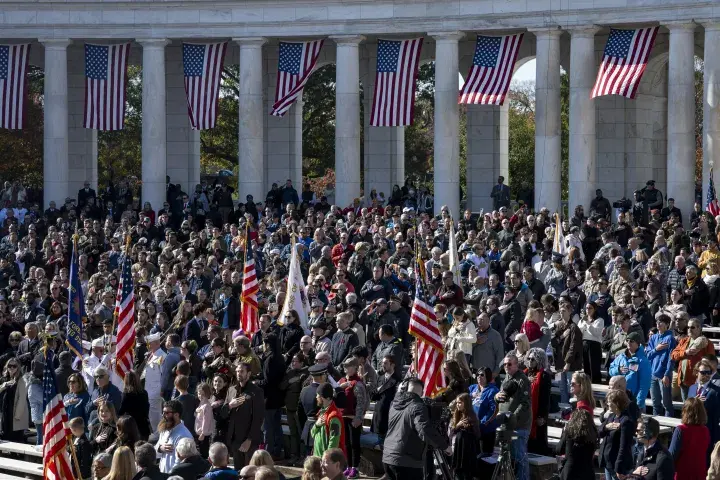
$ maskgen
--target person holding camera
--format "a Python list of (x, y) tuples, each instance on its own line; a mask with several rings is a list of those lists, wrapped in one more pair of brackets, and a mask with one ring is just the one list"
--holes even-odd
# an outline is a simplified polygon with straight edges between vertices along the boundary
[(511, 445), (511, 455), (514, 460), (517, 480), (529, 480), (529, 465), (527, 452), (529, 435), (532, 422), (531, 389), (528, 377), (520, 370), (518, 358), (512, 354), (507, 354), (503, 362), (506, 376), (501, 386), (500, 392), (495, 395), (495, 399), (499, 406), (499, 412), (506, 417), (513, 416), (515, 425)]
[(385, 469), (385, 473), (390, 480), (416, 480), (424, 478), (422, 466), (426, 464), (425, 458), (428, 446), (443, 450), (448, 447), (448, 440), (432, 426), (427, 407), (421, 398), (424, 386), (422, 381), (413, 377), (408, 380), (406, 388), (399, 390), (390, 408), (387, 435), (385, 439), (382, 460)]

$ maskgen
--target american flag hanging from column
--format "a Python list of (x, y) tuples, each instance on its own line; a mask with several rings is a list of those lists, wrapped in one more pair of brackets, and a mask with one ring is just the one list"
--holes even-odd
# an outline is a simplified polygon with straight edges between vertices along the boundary
[(86, 82), (84, 128), (106, 131), (122, 130), (124, 126), (128, 57), (130, 49), (130, 43), (115, 45), (101, 45), (85, 44), (85, 74)]
[(192, 128), (198, 130), (214, 128), (218, 113), (218, 106), (221, 76), (224, 58), (227, 47), (227, 42), (208, 44), (183, 44), (183, 58), (185, 87), (188, 106), (188, 111)]
[(134, 355), (133, 351), (135, 343), (134, 306), (134, 291), (132, 273), (131, 269), (132, 265), (132, 261), (130, 255), (129, 239), (126, 247), (126, 251), (122, 266), (122, 272), (116, 299), (115, 313), (117, 321), (116, 371), (119, 376), (124, 379), (126, 373), (133, 368), (134, 359)]
[(650, 27), (633, 30), (626, 30), (612, 29), (605, 47), (603, 58), (592, 93), (592, 98), (608, 95), (619, 95), (629, 98), (634, 98), (647, 64), (659, 27)]
[(467, 104), (502, 105), (508, 92), (520, 46), (523, 38), (523, 33), (498, 37), (482, 36), (477, 37), (473, 63), (460, 93), (458, 103)]
[(249, 232), (246, 232), (245, 252), (244, 271), (242, 283), (241, 298), (241, 314), (240, 325), (246, 336), (249, 338), (259, 329), (258, 306), (257, 294), (259, 289), (251, 240), (249, 236)]
[(404, 126), (412, 124), (414, 109), (415, 91), (423, 41), (423, 37), (414, 39), (400, 41), (378, 40), (377, 55), (377, 69), (370, 126)]
[(0, 128), (11, 129), (23, 129), (25, 120), (27, 100), (27, 74), (29, 66), (28, 57), (29, 59), (30, 44), (18, 44), (14, 45), (0, 45)]
[(74, 478), (67, 449), (71, 432), (67, 426), (68, 418), (61, 395), (57, 388), (55, 372), (52, 368), (53, 360), (53, 354), (51, 349), (45, 348), (45, 361), (43, 379), (43, 462), (43, 478), (47, 480), (69, 480)]
[(291, 107), (296, 100), (302, 95), (303, 89), (316, 65), (325, 40), (317, 40), (306, 42), (280, 42), (278, 67), (275, 97), (275, 102), (270, 113), (275, 116), (283, 116)]
[(707, 202), (706, 209), (713, 217), (717, 217), (720, 213), (720, 205), (718, 205), (718, 200), (716, 194), (715, 187), (714, 189), (713, 171), (712, 167), (710, 168), (706, 204)]
[[(433, 309), (426, 301), (423, 283), (422, 279), (416, 278), (416, 291), (410, 317), (409, 333), (416, 338), (416, 370), (418, 377), (424, 384), (424, 395), (430, 397), (436, 396), (446, 389), (446, 384), (442, 367), (445, 356), (437, 319)], [(416, 263), (416, 271), (420, 272), (421, 268)]]

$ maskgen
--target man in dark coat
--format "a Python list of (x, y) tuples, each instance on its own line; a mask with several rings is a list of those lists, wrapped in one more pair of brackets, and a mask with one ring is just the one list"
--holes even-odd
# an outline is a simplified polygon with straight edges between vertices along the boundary
[(264, 338), (264, 349), (265, 353), (263, 359), (262, 376), (256, 384), (264, 390), (265, 410), (264, 427), (266, 448), (274, 456), (279, 457), (282, 450), (283, 440), (281, 418), (281, 410), (284, 405), (284, 395), (280, 387), (285, 374), (285, 362), (282, 355), (278, 337), (273, 333), (269, 333)]
[(386, 356), (390, 356), (393, 360), (393, 365), (402, 365), (403, 359), (403, 347), (401, 341), (394, 336), (394, 331), (392, 325), (382, 325), (380, 329), (379, 336), (381, 341), (373, 353), (372, 361), (372, 365), (375, 370), (379, 371), (383, 368), (384, 358)]
[(151, 444), (146, 443), (135, 448), (135, 462), (140, 469), (133, 479), (134, 480), (165, 480), (169, 477), (167, 474), (160, 472), (159, 468), (156, 463), (156, 452)]
[(342, 312), (337, 317), (337, 322), (338, 330), (333, 336), (331, 343), (331, 361), (333, 365), (338, 366), (342, 364), (346, 358), (350, 357), (352, 349), (359, 345), (359, 340), (357, 335), (350, 327), (353, 318), (353, 314), (349, 312)]
[(57, 382), (57, 386), (58, 390), (63, 396), (70, 392), (67, 382), (68, 379), (71, 374), (76, 373), (72, 368), (73, 357), (69, 351), (65, 351), (58, 354), (60, 366), (55, 371)]
[(423, 467), (425, 463), (426, 446), (429, 445), (439, 450), (444, 450), (448, 444), (447, 439), (432, 426), (428, 413), (428, 409), (420, 397), (423, 391), (423, 382), (412, 377), (408, 382), (407, 391), (399, 392), (393, 401), (389, 413), (387, 435), (385, 439), (382, 460), (387, 476), (392, 480), (397, 480), (409, 478), (423, 478)]
[(397, 391), (397, 387), (398, 381), (395, 377), (396, 364), (392, 355), (387, 355), (382, 358), (382, 373), (378, 379), (378, 384), (376, 390), (371, 393), (371, 400), (375, 402), (375, 408), (373, 412), (372, 425), (371, 430), (379, 436), (379, 444), (382, 444), (388, 428), (388, 422), (390, 407)]
[(693, 265), (687, 265), (685, 274), (686, 280), (683, 293), (684, 299), (688, 314), (691, 318), (701, 316), (707, 314), (710, 299), (708, 287), (698, 273), (698, 269)]
[(234, 465), (236, 469), (248, 464), (254, 452), (263, 441), (262, 426), (265, 414), (264, 396), (263, 390), (251, 381), (252, 367), (248, 364), (239, 364), (235, 371), (238, 382), (237, 387), (228, 392), (229, 402), (222, 406), (221, 416), (228, 418), (228, 429), (225, 443), (229, 446), (233, 453)]
[(632, 473), (639, 476), (644, 479), (653, 480), (669, 480), (674, 479), (675, 471), (674, 461), (672, 456), (667, 449), (658, 440), (660, 429), (658, 421), (651, 417), (644, 417), (637, 423), (637, 436), (640, 443), (643, 447), (639, 454), (637, 455), (635, 463), (635, 468)]

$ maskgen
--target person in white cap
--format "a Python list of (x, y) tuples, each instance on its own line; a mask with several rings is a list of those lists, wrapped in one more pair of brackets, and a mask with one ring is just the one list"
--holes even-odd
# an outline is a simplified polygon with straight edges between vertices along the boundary
[(92, 396), (95, 389), (95, 384), (94, 377), (96, 369), (101, 366), (104, 354), (104, 343), (102, 337), (99, 337), (92, 341), (91, 346), (91, 352), (87, 357), (83, 359), (81, 373), (88, 387), (88, 393)]
[(141, 377), (145, 380), (145, 390), (147, 391), (150, 403), (149, 408), (149, 418), (153, 431), (157, 431), (158, 425), (162, 417), (163, 396), (162, 387), (163, 374), (166, 367), (164, 361), (167, 354), (161, 347), (161, 334), (158, 333), (146, 336), (146, 341), (149, 349), (148, 356), (144, 370)]

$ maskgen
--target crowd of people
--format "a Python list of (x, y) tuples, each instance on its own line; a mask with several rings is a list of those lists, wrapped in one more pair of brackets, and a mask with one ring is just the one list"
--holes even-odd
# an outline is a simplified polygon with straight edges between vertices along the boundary
[[(559, 222), (545, 207), (533, 213), (524, 205), (511, 209), (509, 193), (501, 178), (492, 193), (495, 210), (485, 213), (464, 212), (455, 220), (446, 205), (433, 217), (432, 195), (408, 182), (386, 197), (372, 193), (342, 208), (304, 188), (299, 195), (289, 179), (283, 187), (275, 185), (262, 203), (247, 195), (245, 203), (234, 201), (231, 186), (199, 184), (191, 194), (170, 183), (163, 208), (138, 201), (131, 185), (108, 186), (97, 195), (88, 182), (76, 197), (42, 211), (10, 193), (0, 214), (0, 440), (43, 443), (43, 377), (46, 358), (51, 358), (72, 431), (79, 479), (283, 479), (277, 465), (304, 466), (303, 480), (358, 478), (363, 449), (379, 450), (386, 479), (433, 478), (440, 464), (457, 480), (479, 478), (496, 448), (509, 448), (518, 480), (530, 478), (529, 453), (560, 457), (560, 479), (594, 479), (597, 468), (609, 479), (720, 479), (720, 376), (714, 344), (702, 329), (720, 324), (720, 256), (717, 220), (697, 205), (685, 225), (671, 198), (660, 208), (614, 209), (599, 189), (587, 217), (581, 205)], [(435, 315), (443, 348), (444, 388), (428, 399), (410, 326), (418, 283)], [(133, 368), (122, 377), (117, 367), (116, 298), (123, 260), (132, 258), (136, 339)], [(74, 241), (77, 245), (80, 279), (86, 315), (82, 359), (66, 346), (69, 302), (70, 264)], [(247, 248), (251, 248), (257, 277), (258, 332), (242, 331), (243, 271)], [(288, 275), (294, 248), (299, 262), (309, 312), (288, 308)], [(549, 446), (548, 427), (558, 413), (564, 428), (556, 448)], [(682, 417), (669, 438), (661, 438), (662, 417)], [(645, 198), (657, 199), (653, 183), (648, 181)], [(672, 401), (683, 402), (677, 413)]]

